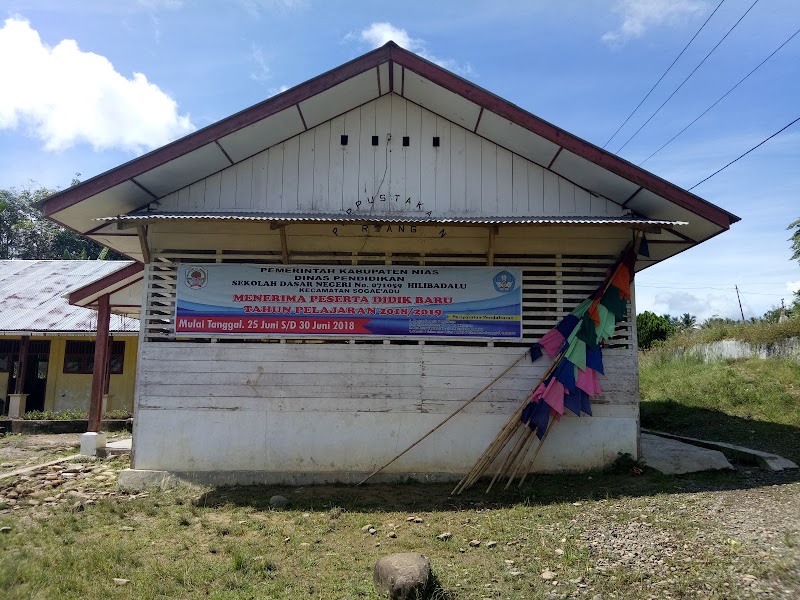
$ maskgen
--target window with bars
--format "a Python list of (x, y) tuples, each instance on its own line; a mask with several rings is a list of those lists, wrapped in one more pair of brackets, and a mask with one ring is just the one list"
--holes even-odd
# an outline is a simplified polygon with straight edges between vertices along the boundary
[(19, 340), (0, 340), (0, 372), (7, 373), (13, 371), (16, 358), (19, 352), (19, 348), (20, 344)]
[[(67, 341), (65, 355), (63, 372), (67, 374), (92, 374), (94, 365), (95, 341)], [(123, 374), (124, 364), (125, 341), (115, 341), (111, 343), (110, 370), (110, 374)]]

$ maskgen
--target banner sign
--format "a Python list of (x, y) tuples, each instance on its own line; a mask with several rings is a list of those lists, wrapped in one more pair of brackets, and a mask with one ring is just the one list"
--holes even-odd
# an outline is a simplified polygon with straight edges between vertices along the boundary
[(323, 335), (470, 338), (520, 338), (522, 334), (522, 268), (498, 267), (324, 266), (232, 264), (180, 264), (178, 271), (175, 332), (213, 334), (272, 334), (310, 337)]

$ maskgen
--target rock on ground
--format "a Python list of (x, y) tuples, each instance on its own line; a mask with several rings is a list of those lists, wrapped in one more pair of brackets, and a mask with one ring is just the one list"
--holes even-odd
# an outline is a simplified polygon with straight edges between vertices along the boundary
[(374, 587), (379, 594), (392, 600), (414, 600), (424, 597), (432, 578), (430, 562), (426, 556), (418, 553), (399, 553), (382, 557), (375, 564), (373, 575)]
[(272, 507), (279, 508), (284, 508), (288, 506), (290, 502), (285, 496), (275, 495), (271, 497), (269, 502)]

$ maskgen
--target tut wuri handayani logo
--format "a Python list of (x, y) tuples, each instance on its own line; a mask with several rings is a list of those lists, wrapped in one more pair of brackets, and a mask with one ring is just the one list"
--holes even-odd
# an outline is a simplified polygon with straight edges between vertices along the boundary
[(493, 283), (496, 291), (503, 293), (509, 292), (513, 290), (515, 286), (515, 276), (505, 270), (496, 274), (493, 279)]
[(185, 279), (185, 285), (191, 289), (199, 289), (205, 286), (208, 281), (208, 274), (205, 268), (199, 267), (191, 267), (187, 269)]

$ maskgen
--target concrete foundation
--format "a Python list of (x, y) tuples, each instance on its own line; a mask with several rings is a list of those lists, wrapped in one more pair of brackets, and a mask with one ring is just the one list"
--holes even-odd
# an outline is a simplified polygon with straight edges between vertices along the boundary
[[(263, 471), (198, 471), (188, 472), (136, 469), (126, 469), (121, 471), (118, 480), (118, 489), (125, 491), (140, 491), (154, 488), (167, 489), (183, 484), (220, 487), (239, 485), (281, 485), (298, 486), (328, 484), (338, 484), (355, 485), (368, 476), (370, 472), (285, 472)], [(429, 472), (421, 473), (395, 473), (379, 473), (370, 479), (368, 483), (405, 483), (409, 482), (430, 483), (456, 483), (463, 477), (464, 473)]]

